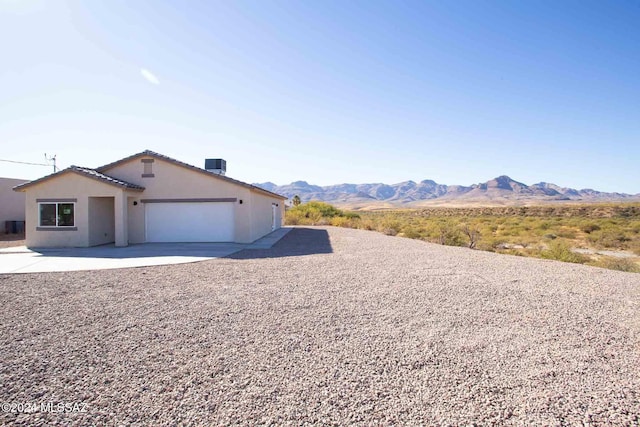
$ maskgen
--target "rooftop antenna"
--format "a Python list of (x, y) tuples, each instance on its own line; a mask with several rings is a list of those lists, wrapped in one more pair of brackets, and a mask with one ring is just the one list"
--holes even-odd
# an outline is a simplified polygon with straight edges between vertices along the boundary
[(54, 174), (55, 173), (57, 172), (56, 157), (57, 155), (48, 156), (45, 152), (45, 158), (47, 162), (52, 162), (53, 170)]

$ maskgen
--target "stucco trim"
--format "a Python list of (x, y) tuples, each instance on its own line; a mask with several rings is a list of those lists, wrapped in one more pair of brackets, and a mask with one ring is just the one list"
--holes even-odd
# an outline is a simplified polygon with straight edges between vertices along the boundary
[(200, 203), (223, 202), (235, 202), (239, 199), (235, 198), (186, 198), (184, 199), (141, 199), (140, 201), (143, 203)]
[(36, 199), (37, 204), (38, 203), (51, 203), (55, 202), (62, 203), (75, 203), (77, 202), (77, 198), (45, 198), (43, 199)]
[(75, 227), (36, 227), (36, 231), (76, 231), (79, 229), (78, 228), (74, 226)]

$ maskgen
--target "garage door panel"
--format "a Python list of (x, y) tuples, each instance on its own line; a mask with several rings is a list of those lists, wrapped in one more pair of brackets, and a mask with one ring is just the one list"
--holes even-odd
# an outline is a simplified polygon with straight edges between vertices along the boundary
[(234, 203), (220, 202), (217, 203), (150, 203), (145, 205), (146, 242), (234, 242)]

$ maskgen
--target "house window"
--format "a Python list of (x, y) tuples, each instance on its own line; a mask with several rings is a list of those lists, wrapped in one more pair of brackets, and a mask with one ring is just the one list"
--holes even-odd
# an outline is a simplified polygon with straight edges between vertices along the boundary
[(75, 203), (39, 203), (39, 226), (44, 227), (74, 227), (75, 223), (74, 219)]

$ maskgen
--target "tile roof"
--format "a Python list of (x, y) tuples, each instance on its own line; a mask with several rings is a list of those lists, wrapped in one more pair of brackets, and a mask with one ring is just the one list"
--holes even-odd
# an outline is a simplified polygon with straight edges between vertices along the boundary
[(135, 184), (116, 178), (107, 175), (99, 172), (93, 169), (73, 165), (69, 168), (75, 172), (88, 176), (88, 177), (98, 179), (107, 183), (112, 184), (130, 189), (137, 190), (144, 190), (145, 187)]
[(145, 156), (153, 157), (167, 161), (172, 163), (195, 171), (200, 173), (204, 173), (214, 178), (221, 179), (250, 189), (259, 192), (263, 193), (283, 199), (287, 199), (287, 197), (278, 194), (250, 184), (208, 171), (204, 169), (185, 163), (178, 160), (150, 150), (146, 150), (119, 160), (97, 168), (95, 170), (99, 172), (103, 172), (122, 163), (126, 162), (138, 157)]
[(68, 168), (41, 178), (18, 185), (13, 188), (16, 191), (20, 191), (27, 187), (34, 185), (54, 177), (67, 173), (74, 173), (98, 180), (108, 184), (128, 189), (128, 190), (143, 191), (145, 188), (139, 185), (130, 183), (107, 175), (90, 168), (87, 168), (73, 165)]

